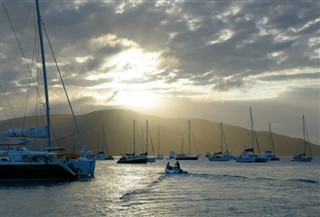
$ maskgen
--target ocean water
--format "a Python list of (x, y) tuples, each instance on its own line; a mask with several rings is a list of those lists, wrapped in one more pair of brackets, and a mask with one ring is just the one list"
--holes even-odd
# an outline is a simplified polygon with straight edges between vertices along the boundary
[(196, 161), (180, 161), (181, 168), (190, 173), (185, 175), (165, 175), (164, 170), (167, 160), (159, 161), (145, 165), (119, 165), (114, 161), (97, 161), (95, 179), (71, 182), (5, 183), (0, 183), (0, 217), (71, 216), (89, 217), (106, 216), (247, 216), (281, 216), (300, 217), (306, 216), (315, 217), (320, 216), (320, 158), (316, 157), (311, 163), (291, 162), (291, 157), (284, 157), (278, 162), (258, 163), (252, 164), (238, 163), (234, 161), (224, 162), (212, 162), (203, 157)]

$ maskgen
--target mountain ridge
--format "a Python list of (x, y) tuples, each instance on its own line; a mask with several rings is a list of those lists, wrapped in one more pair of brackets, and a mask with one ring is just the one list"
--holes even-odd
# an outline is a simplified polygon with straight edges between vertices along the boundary
[[(89, 149), (95, 152), (99, 151), (99, 142), (102, 143), (102, 127), (105, 132), (105, 137), (111, 155), (120, 155), (126, 153), (143, 153), (147, 149), (143, 138), (146, 134), (145, 130), (146, 120), (148, 120), (150, 133), (152, 139), (149, 138), (149, 155), (154, 155), (158, 154), (158, 128), (160, 133), (160, 148), (161, 154), (168, 155), (169, 151), (180, 153), (183, 146), (183, 152), (188, 153), (188, 120), (190, 120), (191, 126), (191, 154), (203, 154), (207, 152), (212, 152), (220, 151), (220, 123), (213, 122), (203, 119), (163, 118), (152, 115), (148, 115), (131, 110), (121, 109), (106, 109), (92, 112), (76, 116), (79, 126), (84, 138), (85, 142)], [(76, 130), (73, 123), (72, 116), (67, 114), (54, 114), (51, 119), (53, 131), (53, 135), (60, 139), (53, 139), (53, 144), (64, 148), (68, 151), (76, 151), (80, 149), (80, 145), (75, 146), (69, 144), (80, 143), (75, 134)], [(238, 156), (244, 149), (252, 147), (249, 137), (250, 130), (245, 128), (226, 124), (222, 124), (228, 146), (229, 151)], [(275, 154), (281, 156), (291, 156), (303, 151), (303, 139), (272, 133), (275, 146)], [(268, 143), (269, 132), (263, 131), (256, 131), (261, 152), (269, 147)], [(22, 117), (15, 120), (26, 128), (34, 126), (34, 121), (35, 117)], [(19, 127), (10, 125), (11, 120), (4, 120), (0, 122), (0, 131), (7, 130), (12, 127)], [(320, 146), (315, 144), (311, 144), (312, 155), (316, 156), (320, 156)], [(133, 119), (136, 123), (136, 150), (133, 150)], [(44, 145), (39, 144), (38, 148)], [(256, 146), (254, 150), (258, 150)]]

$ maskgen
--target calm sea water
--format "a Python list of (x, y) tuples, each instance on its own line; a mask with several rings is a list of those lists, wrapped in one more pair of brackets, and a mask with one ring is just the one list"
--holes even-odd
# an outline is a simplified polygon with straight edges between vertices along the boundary
[(165, 175), (164, 170), (167, 160), (145, 165), (119, 165), (114, 161), (97, 161), (95, 179), (72, 182), (46, 183), (0, 184), (0, 217), (43, 216), (137, 216), (253, 216), (300, 216), (320, 216), (320, 158), (314, 158), (312, 163), (291, 162), (291, 158), (283, 158), (278, 162), (259, 163), (253, 164), (237, 163), (233, 161), (227, 162), (210, 162), (205, 158), (201, 158), (197, 161), (180, 161), (181, 167), (190, 173), (186, 175)]

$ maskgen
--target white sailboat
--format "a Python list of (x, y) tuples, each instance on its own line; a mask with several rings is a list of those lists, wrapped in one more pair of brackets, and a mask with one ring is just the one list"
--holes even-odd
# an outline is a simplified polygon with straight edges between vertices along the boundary
[[(218, 152), (216, 152), (207, 159), (210, 161), (226, 161), (233, 160), (235, 159), (233, 155), (229, 152), (228, 147), (226, 141), (225, 135), (223, 130), (222, 121), (220, 124), (220, 151)], [(223, 146), (225, 146), (226, 151), (224, 153), (223, 150)]]
[[(306, 162), (311, 162), (313, 158), (312, 155), (311, 150), (311, 146), (310, 144), (305, 120), (304, 115), (303, 116), (303, 145), (304, 151), (302, 153), (298, 154), (293, 157), (293, 161)], [(308, 145), (309, 149), (310, 155), (307, 155), (306, 150)]]
[[(11, 129), (12, 135), (6, 134), (8, 132), (0, 134), (0, 145), (5, 145), (8, 149), (0, 149), (0, 181), (7, 181), (12, 180), (16, 181), (25, 180), (75, 180), (84, 177), (94, 177), (95, 165), (95, 160), (92, 154), (84, 146), (79, 155), (73, 154), (62, 155), (57, 153), (57, 149), (52, 148), (51, 127), (49, 97), (44, 47), (42, 31), (42, 25), (39, 2), (35, 0), (36, 6), (37, 21), (42, 63), (42, 69), (44, 80), (44, 89), (47, 126), (28, 129)], [(27, 144), (32, 144), (24, 139), (19, 143), (20, 138), (17, 138), (18, 142), (13, 139), (7, 139), (8, 135), (10, 137), (47, 137), (48, 149), (43, 151), (29, 150), (24, 146)], [(73, 112), (69, 99), (67, 96), (72, 114)], [(79, 127), (76, 125), (79, 134)], [(21, 146), (15, 149), (16, 145)], [(66, 90), (64, 85), (63, 83), (64, 90)]]
[(188, 121), (189, 137), (189, 150), (188, 154), (183, 153), (183, 140), (182, 143), (181, 154), (177, 154), (175, 158), (177, 160), (198, 160), (198, 156), (191, 156), (191, 127), (190, 120)]
[(269, 162), (270, 161), (278, 161), (281, 159), (274, 154), (275, 153), (274, 144), (271, 128), (271, 124), (269, 121), (269, 135), (270, 145), (270, 149), (265, 150), (262, 155), (262, 156), (267, 158)]
[(175, 159), (176, 155), (174, 151), (170, 151), (168, 157), (165, 159), (170, 160)]
[(99, 132), (97, 132), (98, 142), (98, 143), (100, 150), (95, 156), (96, 160), (114, 160), (114, 157), (113, 156), (109, 154), (109, 152), (106, 139), (103, 125), (102, 127), (102, 131), (103, 137), (102, 143), (103, 147), (101, 147), (101, 143), (99, 137)]
[(255, 153), (255, 142), (259, 151), (259, 145), (256, 134), (254, 129), (254, 125), (252, 113), (251, 107), (250, 106), (250, 111), (251, 129), (251, 136), (252, 148), (245, 149), (242, 153), (237, 159), (236, 157), (236, 162), (252, 163), (257, 162), (267, 162), (267, 158), (259, 155)]

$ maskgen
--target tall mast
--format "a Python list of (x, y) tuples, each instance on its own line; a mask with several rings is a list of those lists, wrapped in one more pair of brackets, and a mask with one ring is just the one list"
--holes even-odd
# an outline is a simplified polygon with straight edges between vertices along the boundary
[(223, 139), (222, 126), (222, 122), (220, 122), (220, 129), (221, 133), (220, 138), (221, 136), (220, 140), (221, 138), (221, 152), (223, 152)]
[(269, 121), (269, 128), (270, 142), (270, 150), (273, 151), (271, 152), (275, 154), (275, 152), (273, 138), (271, 127), (271, 123)]
[(191, 154), (191, 141), (190, 128), (190, 120), (188, 121), (189, 135), (189, 157)]
[(253, 120), (251, 106), (250, 108), (250, 112), (251, 126), (251, 136), (252, 140), (253, 154), (254, 152), (254, 129), (252, 128), (254, 128), (253, 124)]
[(42, 28), (41, 21), (40, 9), (39, 2), (40, 1), (36, 0), (36, 7), (38, 26), (39, 36), (40, 42), (41, 54), (43, 70), (44, 83), (44, 87), (46, 104), (46, 112), (47, 126), (48, 142), (48, 146), (51, 147), (51, 136), (50, 127), (51, 129), (50, 112), (49, 100), (48, 87), (47, 76), (46, 69), (45, 56), (43, 40)]
[(146, 120), (146, 138), (147, 152), (147, 156), (148, 154), (148, 143), (149, 133), (148, 124), (148, 120)]
[(160, 155), (160, 131), (158, 127), (158, 155)]
[(304, 142), (303, 140), (304, 146), (304, 153), (306, 153), (306, 132), (305, 123), (304, 114), (303, 116), (303, 136)]
[(133, 120), (133, 136), (134, 150), (134, 156), (135, 154), (135, 120)]

